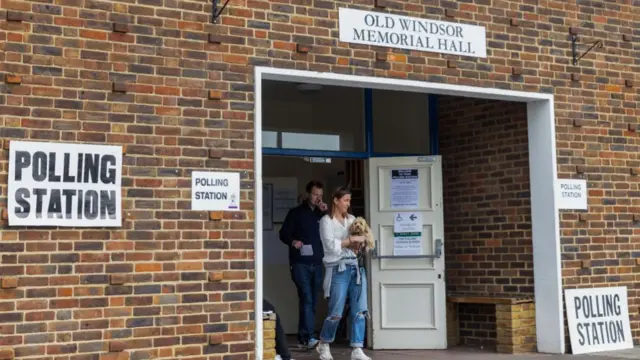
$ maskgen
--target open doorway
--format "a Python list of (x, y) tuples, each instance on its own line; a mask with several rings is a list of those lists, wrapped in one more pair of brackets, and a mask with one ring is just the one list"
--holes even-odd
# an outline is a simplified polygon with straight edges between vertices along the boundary
[[(292, 279), (288, 255), (289, 247), (280, 240), (279, 233), (288, 211), (305, 200), (305, 187), (310, 180), (321, 181), (325, 190), (325, 202), (331, 195), (331, 189), (341, 186), (350, 186), (353, 190), (352, 212), (360, 216), (364, 214), (364, 200), (361, 187), (358, 183), (362, 177), (363, 160), (339, 158), (320, 158), (268, 155), (263, 158), (265, 169), (263, 176), (263, 202), (266, 221), (263, 221), (264, 260), (264, 297), (270, 301), (279, 312), (280, 321), (290, 344), (295, 344), (298, 329), (299, 309), (297, 290)], [(327, 302), (318, 291), (315, 322), (317, 334), (327, 314)], [(346, 333), (341, 332), (338, 341), (346, 340)]]
[[(553, 138), (552, 106), (548, 96), (422, 83), (408, 81), (301, 72), (292, 73), (275, 69), (258, 69), (256, 77), (256, 131), (262, 135), (256, 146), (256, 156), (262, 154), (261, 161), (257, 161), (257, 173), (261, 174), (256, 191), (260, 208), (264, 204), (262, 181), (268, 177), (269, 156), (292, 157), (311, 165), (318, 165), (327, 159), (350, 159), (368, 163), (363, 172), (363, 210), (380, 242), (378, 256), (373, 256), (369, 264), (369, 306), (372, 317), (368, 324), (370, 345), (374, 348), (399, 349), (419, 348), (424, 349), (447, 348), (446, 322), (438, 316), (446, 312), (446, 299), (443, 249), (447, 242), (443, 217), (435, 216), (420, 244), (420, 255), (394, 258), (393, 219), (388, 214), (409, 209), (390, 206), (389, 199), (379, 194), (391, 191), (394, 170), (416, 170), (420, 179), (430, 179), (429, 184), (417, 193), (418, 203), (412, 205), (414, 210), (435, 213), (443, 210), (442, 161), (438, 147), (438, 126), (444, 125), (433, 116), (439, 106), (438, 99), (428, 92), (447, 95), (443, 102), (455, 112), (462, 99), (484, 97), (480, 90), (494, 93), (486, 96), (495, 99), (522, 101), (527, 116), (524, 120), (528, 135), (525, 144), (537, 157), (528, 156), (531, 188), (520, 195), (530, 198), (530, 244), (538, 242), (539, 246), (524, 246), (522, 258), (533, 258), (533, 263), (524, 260), (525, 276), (531, 274), (532, 266), (535, 279), (543, 278), (545, 282), (525, 280), (528, 290), (537, 293), (544, 290), (546, 297), (536, 297), (536, 322), (548, 327), (545, 332), (538, 331), (537, 350), (543, 352), (564, 352), (561, 336), (551, 337), (548, 328), (562, 333), (562, 318), (558, 245), (558, 220), (554, 197), (555, 165)], [(258, 285), (255, 296), (269, 293), (264, 246), (268, 245), (263, 231), (256, 239), (256, 256), (264, 255), (256, 264)], [(437, 334), (445, 342), (408, 345), (404, 334), (418, 332)], [(482, 153), (480, 142), (477, 149), (458, 146), (459, 156), (464, 156), (467, 152)], [(419, 313), (410, 309), (412, 297), (430, 300), (421, 302)], [(470, 139), (476, 135), (471, 127), (486, 120), (469, 118)], [(375, 333), (388, 332), (388, 344), (375, 338)], [(286, 126), (273, 126), (274, 119), (290, 119)], [(274, 111), (272, 97), (278, 97), (280, 112)], [(318, 311), (317, 328), (321, 323), (323, 311)], [(472, 271), (465, 276), (478, 278), (477, 273)], [(493, 135), (487, 132), (479, 134), (490, 139)], [(263, 215), (257, 222), (262, 227), (262, 220), (269, 218)], [(392, 278), (380, 276), (386, 270)], [(478, 241), (492, 243), (481, 236)], [(494, 107), (502, 107), (500, 103), (494, 100)], [(463, 96), (457, 99), (450, 96), (455, 94)], [(419, 276), (410, 278), (412, 271)], [(492, 176), (480, 173), (473, 176)]]

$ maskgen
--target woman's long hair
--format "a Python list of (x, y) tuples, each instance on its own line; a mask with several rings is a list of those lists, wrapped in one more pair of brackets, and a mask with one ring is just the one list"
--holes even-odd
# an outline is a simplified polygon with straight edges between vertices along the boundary
[[(333, 219), (333, 217), (335, 206), (335, 200), (339, 200), (343, 198), (344, 196), (348, 195), (352, 195), (351, 191), (349, 188), (345, 187), (339, 187), (333, 192), (329, 208), (329, 214), (328, 212), (329, 217)], [(349, 213), (349, 209), (348, 208), (347, 213)]]

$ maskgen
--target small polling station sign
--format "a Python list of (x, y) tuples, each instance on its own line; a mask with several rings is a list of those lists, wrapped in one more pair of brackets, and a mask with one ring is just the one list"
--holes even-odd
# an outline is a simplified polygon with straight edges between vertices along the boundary
[(227, 172), (208, 172), (194, 171), (192, 174), (192, 194), (191, 209), (203, 211), (218, 211), (239, 210), (240, 196), (240, 177), (239, 173)]
[(122, 146), (116, 146), (85, 144), (10, 141), (9, 158), (8, 200), (8, 214), (9, 226), (49, 226), (72, 227), (120, 227), (122, 218), (121, 191), (122, 163)]
[(607, 287), (605, 288), (575, 289), (565, 289), (565, 299), (572, 353), (578, 354), (627, 349), (633, 348), (633, 340), (631, 331), (626, 287)]

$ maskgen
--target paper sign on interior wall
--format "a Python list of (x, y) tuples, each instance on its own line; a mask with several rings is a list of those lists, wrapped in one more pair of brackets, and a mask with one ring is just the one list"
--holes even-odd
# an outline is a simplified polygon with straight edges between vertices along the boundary
[(422, 237), (423, 221), (421, 213), (405, 212), (394, 214), (394, 255), (399, 256), (413, 256), (422, 254)]
[(572, 353), (577, 354), (627, 349), (634, 348), (630, 325), (627, 292), (627, 287), (609, 287), (605, 288), (577, 289), (565, 289), (565, 299)]
[(72, 227), (120, 227), (122, 215), (121, 194), (122, 160), (122, 146), (115, 146), (84, 144), (37, 142), (11, 141), (9, 152), (8, 204), (8, 218), (10, 226), (49, 226)]
[(233, 172), (210, 172), (194, 171), (192, 174), (192, 194), (191, 209), (205, 211), (229, 211), (239, 210), (240, 205), (240, 177), (239, 173)]

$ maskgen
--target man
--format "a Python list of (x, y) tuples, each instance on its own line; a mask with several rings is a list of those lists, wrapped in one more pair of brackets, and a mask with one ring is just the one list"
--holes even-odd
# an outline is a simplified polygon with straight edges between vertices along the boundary
[(322, 201), (323, 193), (323, 185), (318, 181), (310, 181), (305, 188), (307, 199), (300, 205), (290, 210), (287, 215), (280, 231), (280, 240), (289, 247), (289, 256), (291, 275), (297, 289), (299, 301), (298, 342), (309, 350), (318, 344), (318, 340), (315, 334), (315, 323), (317, 295), (322, 286), (323, 278), (323, 265), (322, 261), (324, 254), (319, 231), (319, 221), (327, 209), (327, 205)]

